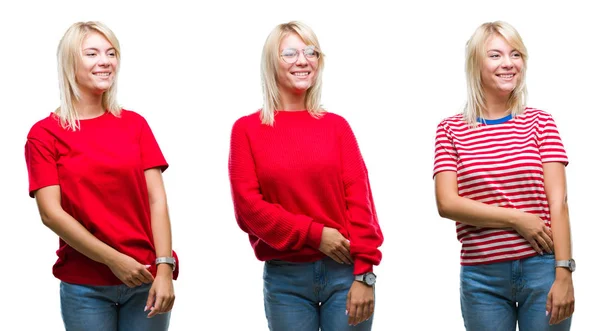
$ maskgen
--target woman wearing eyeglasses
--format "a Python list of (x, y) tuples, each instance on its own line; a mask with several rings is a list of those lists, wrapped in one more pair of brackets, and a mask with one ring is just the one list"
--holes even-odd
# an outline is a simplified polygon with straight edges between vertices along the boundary
[(462, 245), (461, 257), (460, 294), (463, 319), (467, 330), (515, 330), (517, 322), (521, 331), (569, 330), (574, 307), (574, 293), (571, 273), (576, 269), (572, 258), (566, 188), (565, 170), (568, 160), (556, 125), (551, 115), (545, 111), (525, 106), (526, 92), (525, 76), (528, 54), (520, 36), (512, 26), (504, 22), (482, 24), (467, 43), (466, 68), (468, 87), (468, 101), (463, 113), (445, 119), (437, 127), (434, 171), (437, 206), (441, 216), (456, 221), (456, 233)]
[(349, 125), (341, 116), (325, 111), (320, 104), (322, 74), (324, 61), (316, 35), (309, 27), (299, 22), (290, 22), (276, 26), (265, 42), (262, 55), (261, 72), (263, 84), (264, 104), (262, 110), (236, 120), (232, 130), (229, 163), (229, 175), (236, 219), (241, 229), (248, 234), (250, 242), (258, 259), (266, 262), (264, 268), (264, 305), (269, 327), (271, 331), (286, 330), (310, 331), (319, 330), (370, 330), (374, 308), (374, 291), (375, 277), (372, 266), (380, 264), (381, 254), (378, 248), (383, 240), (372, 198), (367, 170), (354, 135)]

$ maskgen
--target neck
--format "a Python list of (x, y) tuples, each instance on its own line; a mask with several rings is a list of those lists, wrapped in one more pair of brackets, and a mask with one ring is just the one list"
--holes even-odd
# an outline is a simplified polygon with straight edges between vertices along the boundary
[(509, 95), (497, 95), (489, 93), (485, 93), (485, 108), (482, 112), (483, 117), (487, 119), (498, 119), (506, 116), (511, 112), (508, 108), (508, 103)]
[(279, 111), (296, 111), (305, 110), (306, 106), (305, 102), (306, 92), (300, 93), (299, 94), (280, 91), (280, 107)]
[(75, 102), (75, 108), (80, 119), (87, 119), (97, 117), (102, 115), (106, 111), (102, 105), (102, 94), (88, 94), (82, 93), (81, 99)]

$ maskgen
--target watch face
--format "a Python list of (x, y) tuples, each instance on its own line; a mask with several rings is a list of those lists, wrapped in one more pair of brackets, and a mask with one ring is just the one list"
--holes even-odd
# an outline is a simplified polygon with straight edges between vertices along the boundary
[(375, 274), (371, 273), (367, 273), (365, 276), (365, 282), (369, 285), (371, 286), (375, 284), (376, 278)]
[(571, 271), (575, 271), (576, 267), (576, 265), (575, 260), (571, 259), (569, 262), (569, 268)]

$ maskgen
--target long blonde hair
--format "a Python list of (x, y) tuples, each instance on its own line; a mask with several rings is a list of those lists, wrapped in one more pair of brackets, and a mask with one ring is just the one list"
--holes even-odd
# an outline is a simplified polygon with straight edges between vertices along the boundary
[(317, 37), (310, 27), (298, 21), (292, 21), (287, 23), (277, 25), (268, 36), (263, 47), (261, 62), (261, 75), (263, 94), (263, 106), (260, 112), (260, 116), (262, 124), (273, 125), (274, 122), (275, 110), (281, 107), (281, 103), (277, 81), (277, 75), (279, 56), (279, 48), (282, 41), (285, 37), (293, 33), (297, 34), (305, 44), (315, 46), (320, 53), (318, 61), (318, 70), (313, 85), (307, 91), (305, 99), (305, 107), (313, 116), (318, 117), (325, 113), (321, 105), (322, 78), (322, 74), (324, 66), (324, 55), (321, 50)]
[[(115, 50), (117, 60), (120, 64), (120, 46), (118, 40), (115, 35), (107, 26), (100, 22), (92, 21), (88, 22), (78, 22), (73, 24), (65, 33), (60, 41), (57, 51), (58, 72), (61, 106), (56, 109), (55, 113), (58, 117), (62, 126), (67, 129), (75, 131), (79, 129), (79, 118), (75, 108), (75, 103), (82, 97), (76, 79), (76, 73), (82, 57), (82, 44), (85, 38), (91, 33), (96, 32), (101, 34), (111, 43)], [(116, 116), (120, 116), (121, 108), (116, 100), (117, 90), (117, 77), (119, 65), (117, 66), (112, 86), (102, 95), (102, 107)]]
[(481, 73), (481, 68), (486, 52), (485, 45), (489, 38), (495, 35), (498, 35), (504, 38), (510, 46), (520, 53), (523, 61), (523, 66), (521, 70), (521, 78), (514, 90), (510, 93), (507, 105), (513, 117), (519, 115), (524, 111), (527, 96), (526, 79), (526, 74), (528, 54), (522, 39), (516, 29), (508, 23), (499, 21), (485, 23), (479, 26), (466, 44), (466, 60), (465, 67), (467, 82), (467, 92), (468, 98), (463, 113), (464, 119), (470, 127), (478, 127), (477, 119), (483, 116), (483, 111), (486, 107), (486, 102), (482, 84)]

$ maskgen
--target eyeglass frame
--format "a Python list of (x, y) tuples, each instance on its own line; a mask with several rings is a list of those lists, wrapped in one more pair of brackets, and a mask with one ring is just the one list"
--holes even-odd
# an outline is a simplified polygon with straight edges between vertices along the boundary
[[(298, 61), (300, 53), (301, 51), (304, 56), (306, 60), (316, 60), (320, 59), (321, 55), (321, 52), (314, 46), (308, 46), (302, 49), (293, 48), (293, 47), (286, 48), (282, 50), (279, 56), (285, 63), (292, 64)], [(291, 62), (286, 61), (286, 60), (283, 55), (283, 52), (287, 50), (295, 50), (296, 54), (295, 55), (295, 59)], [(312, 49), (316, 54), (314, 58), (311, 58), (307, 57), (306, 52), (307, 49)]]

